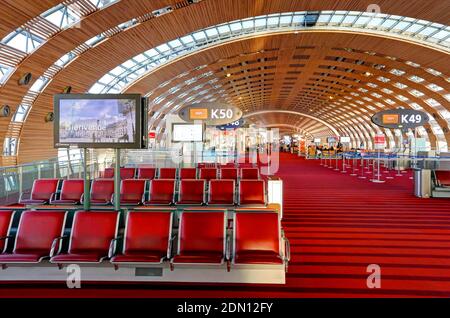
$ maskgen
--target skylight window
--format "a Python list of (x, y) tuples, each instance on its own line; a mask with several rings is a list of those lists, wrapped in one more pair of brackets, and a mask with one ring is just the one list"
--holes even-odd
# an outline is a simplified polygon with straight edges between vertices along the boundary
[(393, 105), (396, 104), (393, 100), (389, 99), (385, 99), (385, 102), (389, 104), (389, 105)]
[(401, 76), (405, 74), (405, 71), (396, 69), (391, 69), (390, 73), (395, 75), (397, 76)]
[(394, 86), (400, 89), (404, 89), (408, 87), (407, 85), (406, 85), (398, 82), (394, 84)]
[(414, 96), (417, 97), (425, 96), (423, 95), (425, 94), (417, 90), (412, 89), (414, 90), (410, 90), (409, 93)]
[(420, 67), (420, 64), (415, 63), (411, 61), (408, 61), (404, 62), (408, 65), (409, 65), (416, 68)]
[(430, 98), (431, 99), (427, 99), (426, 102), (428, 104), (433, 107), (437, 107), (442, 105), (434, 99)]
[(442, 91), (443, 89), (442, 87), (435, 84), (430, 84), (426, 86), (431, 90), (435, 92)]
[(375, 93), (370, 94), (373, 96), (377, 98), (381, 98), (383, 96), (379, 94), (374, 92)]
[(442, 73), (438, 71), (431, 68), (427, 68), (426, 71), (431, 74), (435, 76), (441, 76), (442, 74)]
[(424, 79), (420, 77), (413, 75), (414, 76), (410, 76), (409, 79), (410, 80), (417, 83), (420, 83), (424, 81)]
[(381, 76), (377, 78), (379, 81), (386, 83), (390, 81), (390, 79), (389, 79)]
[(410, 103), (409, 106), (416, 110), (420, 110), (423, 109), (419, 104), (415, 103)]

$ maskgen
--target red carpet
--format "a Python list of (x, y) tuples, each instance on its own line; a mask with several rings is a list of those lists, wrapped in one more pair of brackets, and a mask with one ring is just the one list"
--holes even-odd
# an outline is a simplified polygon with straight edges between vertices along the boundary
[[(291, 243), (292, 256), (286, 285), (190, 285), (150, 284), (92, 285), (84, 284), (80, 290), (69, 290), (59, 285), (34, 286), (30, 284), (19, 286), (0, 286), (0, 297), (184, 297), (409, 297), (450, 296), (450, 199), (420, 199), (413, 196), (413, 185), (407, 174), (381, 184), (376, 184), (320, 166), (317, 160), (304, 160), (289, 154), (281, 154), (281, 165), (278, 175), (284, 179), (285, 193), (284, 229)], [(381, 268), (381, 289), (368, 289), (366, 283), (367, 276), (366, 269), (369, 264), (378, 264)]]

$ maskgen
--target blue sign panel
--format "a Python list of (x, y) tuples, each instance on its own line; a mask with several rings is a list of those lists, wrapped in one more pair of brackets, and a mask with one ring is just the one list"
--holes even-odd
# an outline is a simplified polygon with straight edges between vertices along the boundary
[(245, 123), (245, 120), (241, 118), (241, 119), (238, 120), (224, 125), (216, 126), (217, 128), (221, 130), (234, 129), (243, 127)]

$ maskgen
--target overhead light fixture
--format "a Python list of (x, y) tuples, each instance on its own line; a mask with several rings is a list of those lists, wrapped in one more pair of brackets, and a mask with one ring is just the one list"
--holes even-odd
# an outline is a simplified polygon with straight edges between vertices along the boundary
[(226, 77), (230, 77), (231, 75), (232, 74), (228, 73), (227, 72)]

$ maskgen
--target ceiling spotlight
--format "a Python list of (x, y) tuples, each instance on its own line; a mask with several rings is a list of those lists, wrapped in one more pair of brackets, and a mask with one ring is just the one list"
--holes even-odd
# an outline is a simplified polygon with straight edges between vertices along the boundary
[(227, 72), (226, 77), (230, 77), (231, 75), (232, 74), (228, 73)]
[(369, 72), (365, 72), (364, 75), (368, 77), (373, 75), (373, 74)]

